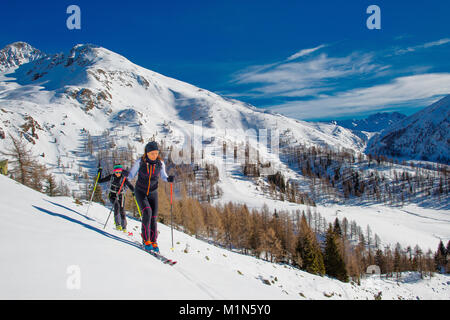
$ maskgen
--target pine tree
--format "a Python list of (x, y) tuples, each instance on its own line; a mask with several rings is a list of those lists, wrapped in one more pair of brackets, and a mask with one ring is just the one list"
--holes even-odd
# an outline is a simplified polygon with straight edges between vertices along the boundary
[(301, 269), (314, 274), (325, 275), (325, 268), (323, 260), (323, 256), (314, 233), (312, 231), (307, 224), (305, 216), (302, 216), (301, 224), (300, 229), (300, 233), (297, 242), (296, 252), (297, 256), (297, 260), (300, 264)]
[(394, 252), (393, 271), (396, 272), (397, 278), (399, 278), (401, 270), (401, 247), (399, 243), (397, 243)]
[(450, 239), (447, 244), (446, 251), (446, 259), (447, 265), (446, 272), (449, 273), (450, 273), (450, 261), (448, 261), (448, 257), (450, 256)]
[(341, 238), (342, 236), (342, 232), (339, 220), (337, 217), (334, 222), (334, 226), (333, 231), (337, 236)]
[(324, 259), (324, 263), (326, 274), (339, 280), (346, 282), (348, 281), (348, 276), (345, 263), (337, 244), (337, 235), (330, 224), (326, 235), (325, 246)]
[(440, 271), (444, 271), (446, 270), (447, 260), (447, 251), (443, 244), (442, 239), (439, 243), (438, 248), (434, 256), (435, 266), (435, 270)]
[(379, 268), (380, 266), (381, 273), (385, 273), (386, 268), (385, 267), (385, 263), (383, 253), (381, 249), (377, 249), (375, 255), (375, 266), (376, 264)]

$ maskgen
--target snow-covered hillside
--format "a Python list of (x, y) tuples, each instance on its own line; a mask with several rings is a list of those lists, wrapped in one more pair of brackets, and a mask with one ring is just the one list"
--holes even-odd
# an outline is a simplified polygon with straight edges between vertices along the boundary
[(411, 159), (420, 159), (448, 163), (450, 160), (450, 94), (422, 110), (398, 122), (393, 126), (388, 128), (379, 135), (375, 135), (369, 142), (367, 148), (367, 152)]
[(285, 265), (271, 263), (216, 247), (175, 230), (174, 235), (175, 242), (174, 251), (170, 250), (170, 227), (160, 224), (159, 242), (163, 254), (178, 261), (176, 266), (168, 266), (138, 248), (135, 243), (139, 237), (139, 222), (128, 218), (129, 230), (135, 231), (134, 239), (114, 230), (111, 223), (103, 230), (109, 209), (94, 203), (86, 217), (87, 204), (77, 205), (73, 199), (63, 197), (51, 198), (30, 189), (0, 174), (0, 218), (2, 230), (0, 234), (0, 299), (257, 299), (373, 299), (381, 292), (381, 299), (448, 299), (450, 295), (450, 276), (438, 275), (422, 281), (416, 273), (405, 273), (399, 282), (372, 276), (362, 280), (361, 286), (351, 283), (343, 283), (327, 277), (316, 276)]
[[(302, 143), (310, 145), (326, 145), (333, 148), (363, 149), (363, 141), (347, 129), (330, 124), (309, 123), (262, 111), (250, 105), (234, 100), (227, 99), (210, 92), (135, 65), (124, 57), (99, 46), (88, 44), (77, 45), (65, 54), (46, 55), (34, 61), (23, 59), (13, 65), (5, 63), (3, 67), (5, 71), (0, 74), (0, 131), (4, 132), (3, 136), (22, 134), (35, 145), (34, 149), (45, 156), (44, 162), (54, 167), (60, 157), (65, 165), (73, 159), (86, 160), (74, 153), (86, 138), (86, 132), (92, 135), (99, 135), (107, 129), (116, 137), (116, 145), (126, 147), (129, 143), (141, 152), (143, 146), (138, 140), (154, 137), (158, 140), (165, 139), (169, 145), (182, 145), (186, 137), (194, 137), (194, 131), (199, 129), (198, 125), (194, 126), (194, 121), (201, 121), (203, 128), (203, 141), (213, 138), (217, 146), (235, 136), (242, 138), (245, 130), (254, 130), (258, 134), (260, 129), (276, 129), (292, 143)], [(0, 139), (0, 147), (6, 147), (7, 139)], [(266, 153), (264, 149), (260, 149), (262, 158)]]

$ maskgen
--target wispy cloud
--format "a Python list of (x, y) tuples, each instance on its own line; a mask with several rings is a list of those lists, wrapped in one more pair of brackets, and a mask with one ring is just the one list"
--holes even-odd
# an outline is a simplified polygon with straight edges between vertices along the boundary
[(444, 38), (439, 40), (425, 43), (423, 44), (418, 45), (400, 49), (396, 50), (394, 54), (399, 55), (407, 53), (414, 52), (421, 49), (425, 49), (437, 46), (446, 45), (444, 44), (450, 43), (450, 38)]
[(328, 45), (323, 44), (316, 47), (315, 48), (303, 49), (292, 55), (285, 60), (289, 61), (294, 60), (300, 57), (302, 57), (310, 54), (327, 46)]
[(251, 66), (233, 75), (233, 85), (245, 87), (245, 91), (240, 96), (262, 101), (266, 106), (271, 103), (267, 108), (297, 119), (313, 119), (342, 117), (391, 109), (401, 110), (403, 108), (419, 107), (427, 105), (437, 98), (450, 93), (450, 74), (433, 68), (435, 61), (418, 60), (412, 55), (398, 60), (392, 56), (440, 46), (450, 43), (450, 37), (413, 46), (369, 52), (357, 51), (341, 56), (332, 56), (322, 49), (329, 45), (321, 45), (314, 48), (303, 49), (283, 60), (270, 64)]
[(425, 106), (444, 95), (450, 94), (450, 73), (433, 73), (427, 74), (400, 77), (393, 80), (386, 84), (378, 85), (367, 88), (358, 88), (344, 92), (315, 99), (303, 101), (293, 101), (268, 108), (298, 119), (313, 119), (331, 117), (339, 117), (367, 112), (374, 112), (396, 106), (399, 107), (411, 107), (412, 104), (418, 107)]
[(255, 85), (248, 93), (254, 96), (268, 97), (266, 96), (291, 97), (296, 97), (307, 96), (329, 91), (339, 79), (384, 70), (390, 66), (384, 66), (374, 63), (372, 54), (366, 53), (353, 53), (344, 57), (331, 57), (324, 53), (309, 58), (300, 62), (291, 61), (292, 59), (286, 62), (251, 67), (246, 69), (235, 75), (233, 82), (237, 84)]

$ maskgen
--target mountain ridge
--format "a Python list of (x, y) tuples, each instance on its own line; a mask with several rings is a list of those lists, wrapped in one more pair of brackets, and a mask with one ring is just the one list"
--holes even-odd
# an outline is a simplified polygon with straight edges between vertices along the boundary
[(450, 95), (447, 95), (425, 108), (399, 121), (379, 134), (375, 135), (369, 142), (365, 152), (376, 154), (380, 154), (399, 157), (405, 157), (414, 159), (446, 163), (450, 163)]

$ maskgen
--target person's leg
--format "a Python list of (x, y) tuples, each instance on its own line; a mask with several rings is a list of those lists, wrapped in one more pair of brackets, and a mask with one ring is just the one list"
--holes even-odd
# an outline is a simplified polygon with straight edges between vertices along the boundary
[(116, 228), (120, 227), (121, 225), (120, 206), (120, 196), (119, 198), (113, 197), (115, 198), (112, 198), (114, 210), (114, 216), (115, 224)]
[(117, 215), (117, 211), (116, 199), (116, 195), (112, 193), (111, 192), (108, 196), (109, 199), (112, 205), (112, 206), (114, 213), (114, 218), (116, 228), (118, 226)]
[(158, 238), (157, 229), (157, 225), (158, 205), (158, 194), (156, 189), (155, 191), (150, 194), (148, 198), (151, 209), (150, 233), (150, 240), (153, 242), (157, 242), (157, 236)]
[(150, 239), (150, 223), (152, 212), (151, 213), (151, 208), (149, 202), (145, 193), (141, 192), (137, 189), (135, 192), (136, 199), (142, 214), (142, 220), (141, 235), (144, 242), (149, 241)]
[(123, 230), (126, 230), (127, 225), (126, 214), (124, 208), (125, 203), (125, 199), (124, 195), (121, 195), (121, 204), (120, 208), (121, 224)]

